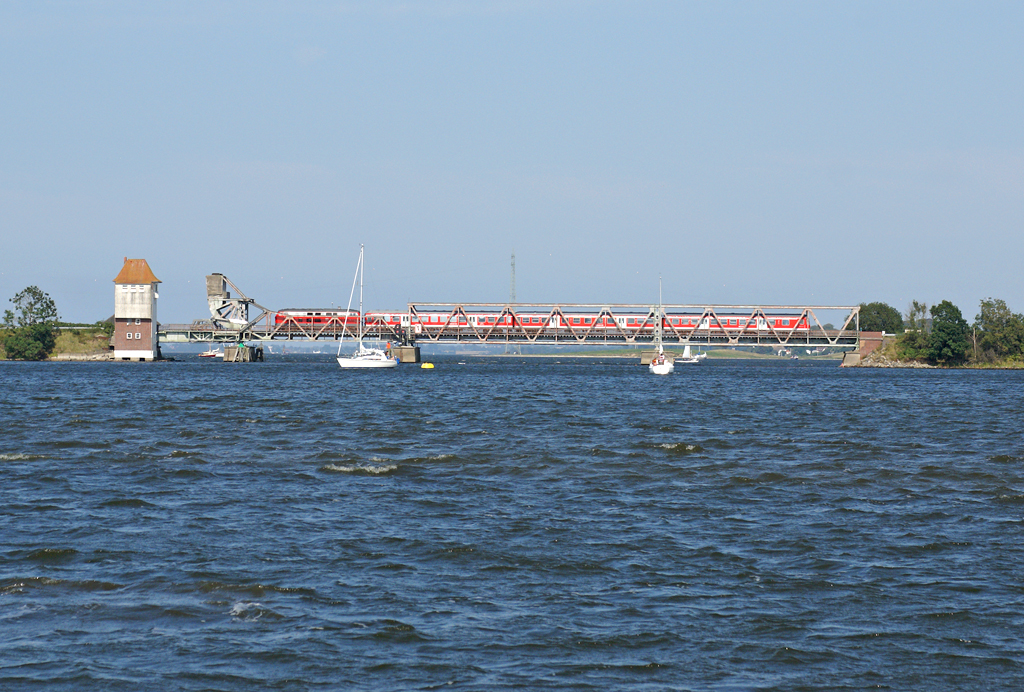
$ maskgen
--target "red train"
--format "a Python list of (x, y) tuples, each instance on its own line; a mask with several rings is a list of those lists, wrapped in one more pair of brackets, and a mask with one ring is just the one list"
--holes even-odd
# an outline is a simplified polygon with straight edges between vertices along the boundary
[[(611, 316), (606, 314), (558, 313), (519, 312), (514, 316), (498, 312), (469, 314), (425, 311), (414, 314), (403, 312), (366, 312), (364, 328), (385, 327), (397, 332), (410, 327), (415, 333), (445, 331), (489, 331), (514, 327), (529, 331), (577, 332), (598, 330), (605, 331), (647, 332), (655, 330), (655, 319), (648, 313), (628, 313)], [(727, 314), (715, 315), (666, 313), (662, 327), (666, 332), (699, 330), (703, 332), (771, 331), (806, 332), (810, 327), (806, 315), (773, 315)], [(335, 309), (288, 309), (274, 313), (274, 327), (310, 331), (346, 327), (351, 330), (358, 329), (359, 311)]]
[(359, 323), (359, 312), (355, 310), (323, 309), (317, 308), (315, 309), (286, 309), (274, 313), (273, 323), (275, 327), (291, 325), (317, 328), (333, 324), (340, 328), (345, 325), (355, 329)]

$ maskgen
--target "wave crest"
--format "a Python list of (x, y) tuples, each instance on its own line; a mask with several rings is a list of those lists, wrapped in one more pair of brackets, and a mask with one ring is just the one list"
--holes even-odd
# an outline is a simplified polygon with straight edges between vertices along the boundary
[(368, 465), (359, 465), (355, 464), (349, 465), (344, 465), (328, 464), (321, 467), (321, 470), (339, 473), (351, 473), (371, 475), (383, 475), (397, 470), (398, 466), (394, 464), (376, 466)]

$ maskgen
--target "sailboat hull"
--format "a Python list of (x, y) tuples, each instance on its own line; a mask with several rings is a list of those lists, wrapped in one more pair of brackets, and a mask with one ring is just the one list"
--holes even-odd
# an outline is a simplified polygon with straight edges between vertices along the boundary
[(397, 358), (379, 358), (354, 356), (355, 357), (337, 357), (338, 364), (343, 369), (367, 369), (394, 368), (398, 366), (399, 362)]
[(674, 367), (673, 363), (666, 360), (666, 362), (658, 364), (652, 363), (649, 366), (649, 371), (654, 374), (659, 375), (666, 375), (670, 374), (674, 371)]

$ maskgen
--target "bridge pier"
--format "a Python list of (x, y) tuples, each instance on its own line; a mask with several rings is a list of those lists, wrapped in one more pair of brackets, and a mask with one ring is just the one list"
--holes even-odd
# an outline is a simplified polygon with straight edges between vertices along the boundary
[(845, 353), (840, 367), (851, 367), (859, 365), (864, 358), (884, 344), (885, 340), (885, 332), (860, 332), (858, 349), (853, 351), (849, 351)]
[(392, 354), (399, 359), (399, 363), (420, 363), (420, 348), (417, 346), (398, 346), (392, 345), (391, 350)]
[(233, 345), (224, 347), (223, 362), (255, 362), (264, 360), (264, 352), (262, 346), (257, 347), (241, 345)]

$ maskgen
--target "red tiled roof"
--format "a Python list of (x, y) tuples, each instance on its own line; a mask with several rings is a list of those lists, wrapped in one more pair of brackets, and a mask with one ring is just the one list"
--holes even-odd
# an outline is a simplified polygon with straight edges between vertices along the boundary
[(113, 281), (117, 284), (135, 284), (162, 283), (156, 278), (145, 259), (131, 259), (125, 258), (123, 267), (118, 275)]

